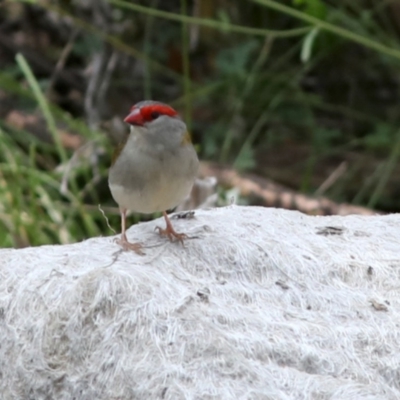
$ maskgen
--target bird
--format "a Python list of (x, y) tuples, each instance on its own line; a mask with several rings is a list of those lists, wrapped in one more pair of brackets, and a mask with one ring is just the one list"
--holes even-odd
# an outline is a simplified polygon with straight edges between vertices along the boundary
[(138, 213), (147, 214), (162, 212), (166, 224), (166, 228), (156, 227), (160, 235), (167, 236), (170, 241), (178, 241), (183, 244), (186, 234), (176, 232), (166, 211), (173, 209), (189, 195), (198, 173), (199, 160), (186, 125), (174, 108), (161, 102), (150, 100), (144, 100), (132, 106), (129, 113), (124, 120), (130, 127), (130, 132), (115, 149), (111, 166), (109, 170), (108, 183), (112, 196), (119, 207), (121, 219), (121, 238), (116, 240), (124, 250), (131, 250), (143, 255), (143, 244), (139, 242), (135, 243), (129, 242), (126, 235), (126, 214), (128, 210)]

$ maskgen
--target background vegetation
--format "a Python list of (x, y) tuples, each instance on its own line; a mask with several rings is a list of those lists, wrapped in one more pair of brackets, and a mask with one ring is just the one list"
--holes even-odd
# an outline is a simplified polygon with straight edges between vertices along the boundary
[[(167, 102), (180, 110), (191, 128), (201, 158), (227, 164), (241, 171), (251, 171), (304, 193), (325, 195), (336, 201), (363, 205), (389, 212), (400, 211), (400, 176), (397, 164), (400, 147), (399, 67), (400, 2), (380, 0), (192, 0), (146, 0), (136, 1), (110, 0), (54, 1), (17, 0), (0, 3), (0, 247), (72, 242), (93, 236), (111, 233), (99, 204), (115, 229), (119, 227), (118, 211), (107, 188), (107, 171), (114, 143), (127, 131), (121, 120), (135, 102), (147, 97)], [(329, 186), (321, 186), (329, 176), (336, 176)]]

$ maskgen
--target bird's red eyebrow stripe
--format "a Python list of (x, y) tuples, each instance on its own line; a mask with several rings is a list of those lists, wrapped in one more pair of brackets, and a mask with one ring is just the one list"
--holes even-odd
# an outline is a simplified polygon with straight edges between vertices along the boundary
[(145, 121), (150, 121), (153, 119), (151, 115), (153, 112), (157, 112), (161, 115), (165, 115), (170, 116), (172, 117), (177, 115), (177, 112), (171, 107), (166, 105), (158, 104), (153, 104), (155, 105), (150, 105), (141, 107), (141, 112), (142, 116)]

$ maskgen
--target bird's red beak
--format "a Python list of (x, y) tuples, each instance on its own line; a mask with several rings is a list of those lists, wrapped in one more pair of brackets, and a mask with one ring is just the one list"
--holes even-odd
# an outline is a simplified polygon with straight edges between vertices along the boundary
[(129, 114), (123, 121), (129, 124), (139, 126), (143, 126), (145, 121), (144, 121), (143, 117), (139, 108), (132, 108), (130, 113)]

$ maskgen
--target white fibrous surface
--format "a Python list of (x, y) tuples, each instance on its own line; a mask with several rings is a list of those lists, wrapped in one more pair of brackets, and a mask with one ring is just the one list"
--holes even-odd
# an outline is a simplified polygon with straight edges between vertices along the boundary
[(250, 399), (259, 400), (302, 399), (309, 400), (400, 399), (400, 215), (377, 216), (317, 217), (280, 209), (231, 206), (207, 210), (197, 210), (193, 219), (171, 219), (176, 229), (189, 235), (184, 247), (159, 236), (154, 230), (156, 225), (165, 226), (162, 219), (133, 226), (128, 233), (129, 241), (143, 241), (146, 255), (121, 251), (114, 237), (95, 238), (76, 244), (0, 251), (0, 398), (24, 400), (155, 399)]

